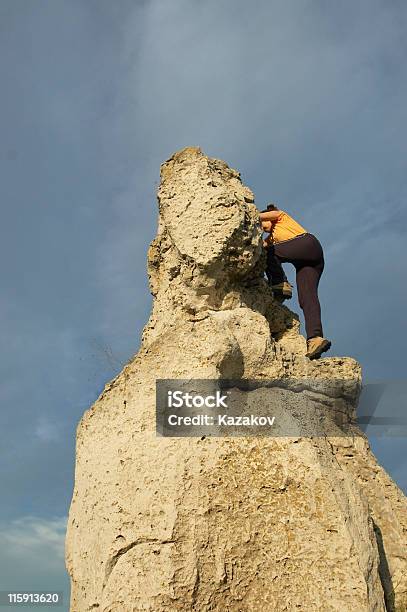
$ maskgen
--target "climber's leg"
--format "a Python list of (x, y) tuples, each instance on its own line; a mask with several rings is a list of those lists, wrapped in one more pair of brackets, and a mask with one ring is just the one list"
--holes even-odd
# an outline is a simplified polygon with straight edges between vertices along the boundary
[(267, 259), (266, 274), (270, 285), (275, 285), (288, 280), (283, 269), (280, 258), (275, 254), (275, 245), (270, 245), (267, 249)]
[(288, 281), (283, 269), (280, 258), (275, 254), (274, 245), (270, 245), (267, 249), (267, 265), (266, 272), (269, 284), (273, 292), (273, 296), (281, 303), (287, 299), (291, 299), (292, 295), (292, 287)]
[(318, 286), (324, 267), (324, 259), (322, 246), (314, 235), (308, 233), (291, 241), (293, 244), (289, 247), (291, 251), (292, 262), (296, 268), (296, 278), (299, 304), (302, 309), (304, 314), (307, 339), (316, 338), (316, 337), (323, 338), (323, 332), (321, 318), (321, 309), (318, 294)]
[(299, 304), (302, 309), (304, 314), (306, 334), (308, 340), (315, 337), (323, 337), (323, 332), (321, 318), (321, 309), (318, 294), (318, 287), (319, 281), (322, 271), (320, 266), (315, 266), (303, 262), (305, 263), (296, 265), (296, 277), (298, 297)]

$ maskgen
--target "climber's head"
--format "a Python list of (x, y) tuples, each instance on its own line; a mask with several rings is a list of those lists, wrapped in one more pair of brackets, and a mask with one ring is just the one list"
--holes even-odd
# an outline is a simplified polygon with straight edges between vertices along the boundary
[(271, 203), (269, 203), (266, 208), (260, 211), (261, 213), (275, 210), (279, 210), (277, 206), (275, 204)]

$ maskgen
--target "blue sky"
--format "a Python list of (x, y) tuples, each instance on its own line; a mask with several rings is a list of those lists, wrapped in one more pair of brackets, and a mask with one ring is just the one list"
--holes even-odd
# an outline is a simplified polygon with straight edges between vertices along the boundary
[[(62, 558), (63, 527), (72, 491), (75, 428), (84, 410), (96, 399), (104, 385), (138, 349), (141, 329), (147, 320), (151, 304), (145, 266), (147, 248), (157, 229), (156, 191), (160, 164), (179, 148), (199, 145), (207, 155), (227, 160), (254, 192), (259, 209), (272, 199), (318, 237), (325, 248), (326, 266), (320, 287), (325, 333), (333, 341), (332, 355), (352, 355), (362, 363), (365, 380), (405, 380), (406, 312), (405, 264), (407, 175), (406, 170), (407, 77), (406, 46), (407, 4), (401, 1), (365, 0), (343, 3), (223, 0), (152, 0), (146, 1), (68, 0), (3, 0), (0, 4), (2, 98), (0, 118), (1, 268), (4, 291), (0, 307), (4, 349), (1, 358), (1, 481), (3, 492), (0, 520), (0, 539), (6, 538), (14, 555), (0, 558), (1, 589), (34, 587), (68, 589)], [(407, 489), (406, 438), (372, 438), (375, 453), (399, 484)], [(17, 585), (13, 565), (21, 567)]]

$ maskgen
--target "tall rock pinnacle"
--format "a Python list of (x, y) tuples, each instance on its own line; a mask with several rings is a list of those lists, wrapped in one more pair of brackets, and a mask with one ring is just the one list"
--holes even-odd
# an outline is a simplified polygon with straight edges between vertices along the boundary
[[(378, 463), (354, 420), (361, 380), (360, 364), (350, 358), (306, 359), (306, 340), (300, 335), (298, 316), (276, 302), (263, 276), (265, 263), (261, 229), (252, 191), (241, 183), (240, 175), (221, 160), (208, 158), (195, 146), (177, 152), (161, 166), (158, 231), (148, 251), (148, 274), (154, 305), (142, 335), (140, 349), (82, 418), (77, 431), (75, 486), (70, 510), (66, 543), (66, 564), (71, 577), (71, 612), (207, 611), (232, 612), (279, 612), (297, 610), (308, 612), (398, 612), (407, 611), (407, 499)], [(345, 433), (330, 436), (285, 436), (161, 437), (156, 435), (155, 392), (157, 379), (240, 379), (292, 381), (278, 391), (285, 418), (303, 430), (317, 414), (332, 414), (339, 408), (346, 421)], [(268, 401), (265, 387), (246, 392), (257, 405)]]

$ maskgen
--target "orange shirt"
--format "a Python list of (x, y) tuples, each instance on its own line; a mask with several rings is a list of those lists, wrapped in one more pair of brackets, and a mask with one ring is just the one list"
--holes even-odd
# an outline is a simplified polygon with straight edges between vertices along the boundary
[(308, 232), (289, 215), (282, 210), (280, 215), (272, 224), (272, 228), (270, 234), (271, 242), (275, 243), (287, 240), (295, 237), (299, 235)]

